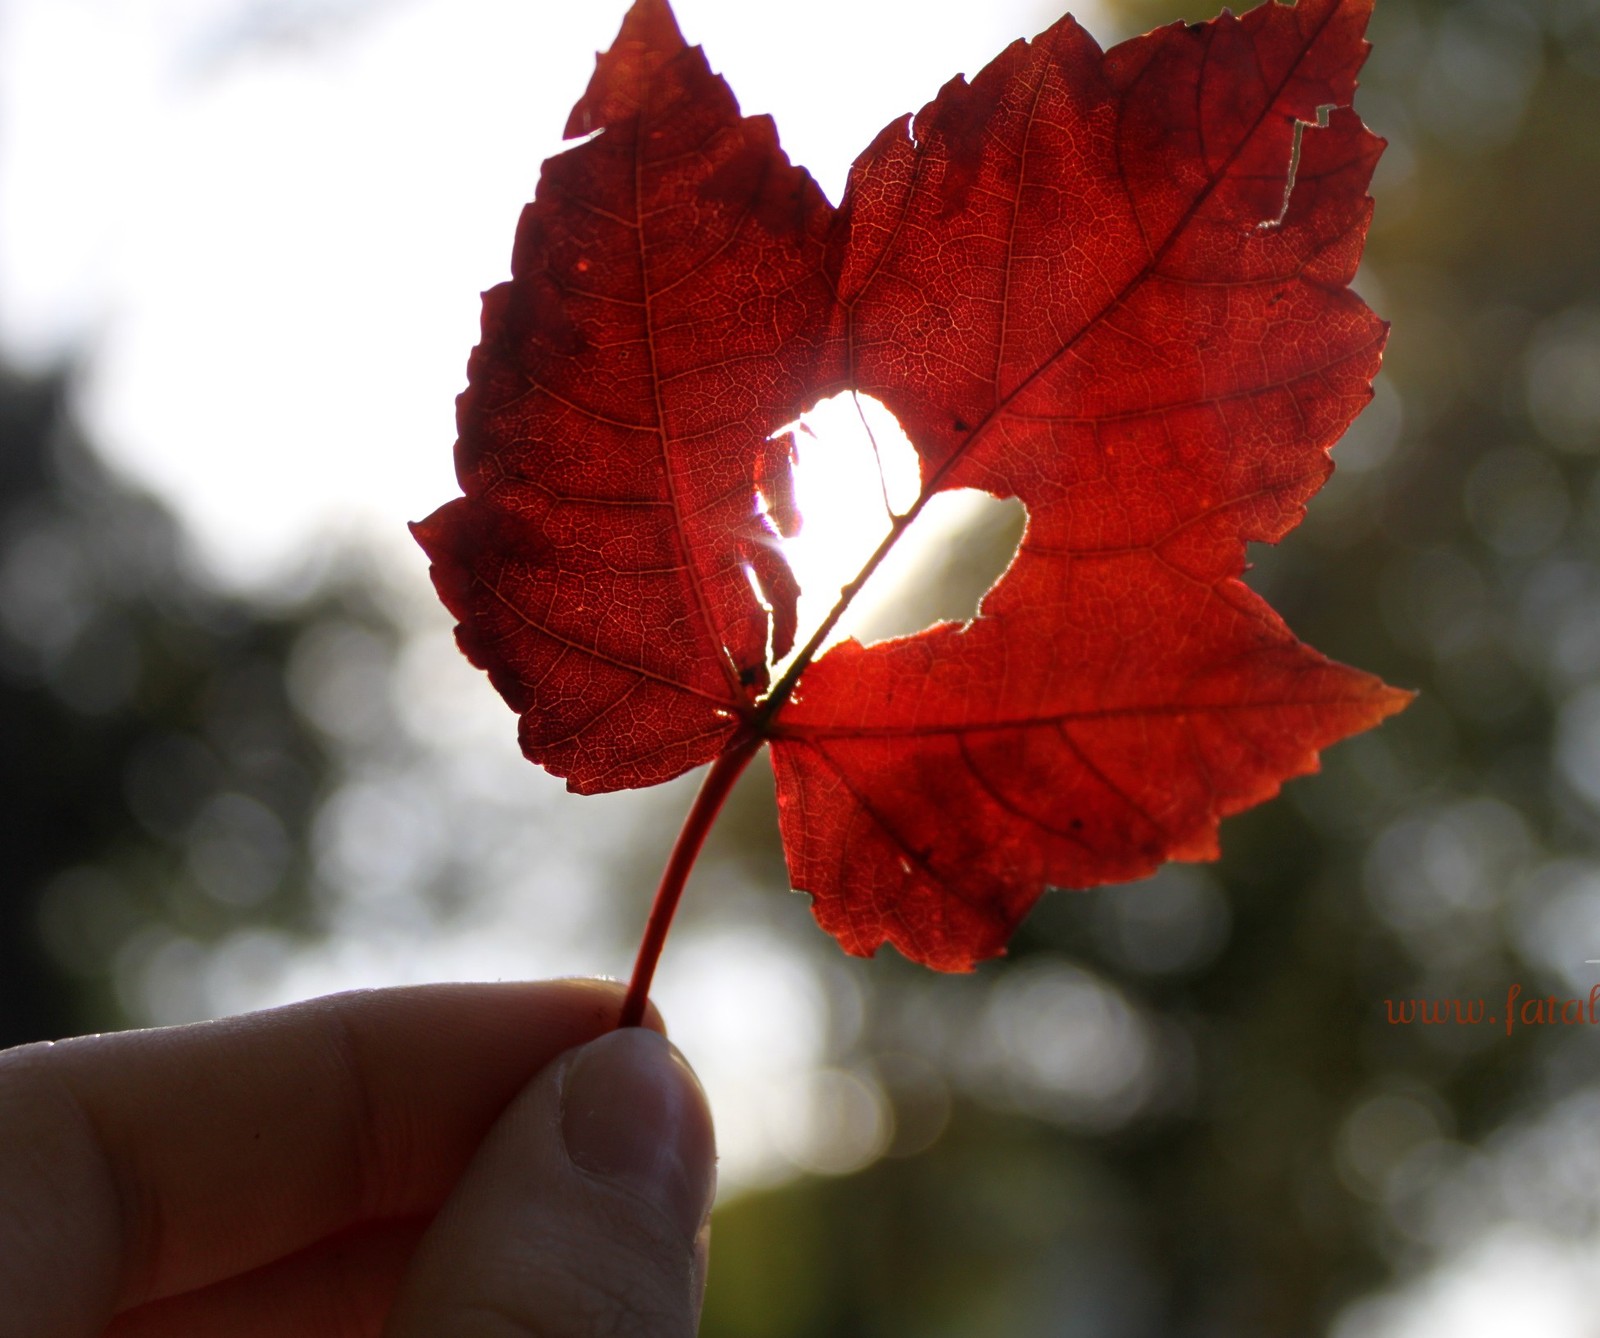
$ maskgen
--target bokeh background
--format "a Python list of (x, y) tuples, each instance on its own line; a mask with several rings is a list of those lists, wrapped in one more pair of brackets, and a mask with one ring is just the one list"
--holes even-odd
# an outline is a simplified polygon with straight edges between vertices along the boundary
[[(1122, 888), (1048, 894), (1003, 959), (960, 979), (841, 956), (786, 888), (767, 773), (755, 767), (714, 835), (666, 954), (656, 996), (713, 1094), (725, 1168), (704, 1332), (717, 1338), (1196, 1337), (1590, 1338), (1600, 1330), (1600, 1032), (1585, 1024), (1503, 1027), (1505, 994), (1586, 1000), (1600, 970), (1600, 729), (1600, 0), (1380, 0), (1357, 108), (1388, 141), (1361, 292), (1395, 327), (1374, 402), (1336, 450), (1337, 473), (1281, 548), (1257, 551), (1251, 579), (1308, 642), (1422, 695), (1383, 729), (1330, 749), (1322, 772), (1223, 827), (1224, 858)], [(348, 987), (434, 979), (626, 972), (651, 887), (694, 784), (582, 801), (517, 756), (511, 715), (456, 654), (403, 525), (451, 495), (452, 412), (483, 289), (505, 275), (515, 217), (624, 5), (533, 0), (0, 0), (0, 1043), (205, 1017)], [(1048, 2), (680, 0), (681, 26), (836, 199), (851, 157), (879, 126), (1057, 15)], [(1015, 516), (980, 512), (891, 605), (959, 617), (1007, 559)], [(1171, 0), (1100, 0), (1075, 12), (1104, 42), (1210, 8)], [(1394, 1021), (1415, 1001), (1483, 1000), (1502, 1025)]]

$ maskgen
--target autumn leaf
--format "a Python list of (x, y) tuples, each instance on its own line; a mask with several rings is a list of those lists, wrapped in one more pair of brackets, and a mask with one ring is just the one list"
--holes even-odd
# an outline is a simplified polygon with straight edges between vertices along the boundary
[[(1043, 889), (1137, 878), (1166, 860), (1215, 858), (1218, 822), (1317, 766), (1317, 750), (1400, 709), (1410, 696), (1306, 648), (1241, 580), (1247, 542), (1281, 539), (1330, 472), (1328, 450), (1370, 397), (1386, 327), (1350, 290), (1371, 212), (1366, 186), (1382, 146), (1350, 108), (1371, 0), (1307, 0), (1155, 31), (1105, 52), (1069, 16), (880, 132), (855, 164), (837, 210), (783, 153), (768, 117), (742, 118), (727, 86), (682, 39), (664, 0), (637, 0), (566, 128), (587, 141), (548, 162), (518, 228), (510, 281), (490, 290), (458, 413), (457, 471), (464, 494), (414, 527), (463, 648), (520, 714), (523, 751), (583, 793), (650, 784), (714, 762), (665, 877), (651, 933), (661, 933), (706, 829), (736, 775), (763, 742), (771, 747), (790, 878), (847, 951), (867, 955), (887, 940), (913, 959), (954, 970), (996, 953)], [(842, 389), (873, 395), (895, 412), (920, 457), (922, 492), (781, 677), (774, 672), (796, 638), (796, 584), (776, 541), (796, 525), (783, 426)], [(1021, 500), (1029, 516), (1019, 551), (973, 620), (878, 644), (819, 647), (847, 605), (936, 493), (967, 487)]]

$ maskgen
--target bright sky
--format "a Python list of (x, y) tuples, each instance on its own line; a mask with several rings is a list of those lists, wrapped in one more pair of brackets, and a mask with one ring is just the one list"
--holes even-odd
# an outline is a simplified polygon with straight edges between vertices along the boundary
[[(591, 70), (594, 50), (610, 43), (624, 4), (511, 0), (9, 0), (0, 9), (0, 342), (9, 358), (37, 365), (66, 350), (87, 350), (82, 399), (91, 433), (119, 465), (179, 505), (211, 565), (232, 580), (257, 582), (331, 539), (373, 536), (412, 557), (401, 522), (424, 515), (456, 491), (450, 467), (454, 402), (477, 331), (479, 292), (506, 275), (516, 216)], [(837, 199), (849, 162), (884, 122), (923, 103), (956, 70), (973, 71), (1008, 41), (1053, 19), (1045, 0), (814, 0), (803, 9), (737, 0), (681, 0), (680, 25), (730, 80), (747, 111), (774, 113), (788, 151)], [(915, 41), (896, 32), (914, 15)]]

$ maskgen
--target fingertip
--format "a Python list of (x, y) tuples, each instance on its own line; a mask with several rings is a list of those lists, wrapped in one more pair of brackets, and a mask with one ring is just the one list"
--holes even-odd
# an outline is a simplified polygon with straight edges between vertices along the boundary
[[(585, 991), (591, 991), (604, 1002), (603, 1006), (613, 1028), (618, 1027), (627, 989), (625, 982), (609, 977), (572, 976), (560, 978), (554, 983), (573, 986)], [(665, 1036), (669, 1034), (664, 1018), (653, 999), (647, 999), (641, 1019), (637, 1025)]]
[(655, 1031), (665, 1037), (670, 1036), (664, 1017), (653, 1000), (647, 1000), (640, 1025), (645, 1028)]
[(573, 1052), (562, 1076), (562, 1135), (568, 1156), (577, 1169), (635, 1196), (663, 1215), (691, 1242), (708, 1216), (715, 1189), (715, 1141), (709, 1106), (697, 1076), (679, 1051), (664, 1037), (644, 1028), (628, 1028), (599, 1038)]
[(495, 1315), (502, 1334), (520, 1332), (544, 1338), (587, 1338), (599, 1332), (685, 1338), (696, 1330), (704, 1276), (704, 1232), (715, 1187), (715, 1140), (704, 1092), (683, 1057), (653, 1027), (615, 1029), (568, 1052), (539, 1075), (507, 1108), (423, 1241), (390, 1320), (389, 1338), (472, 1332), (473, 1316)]

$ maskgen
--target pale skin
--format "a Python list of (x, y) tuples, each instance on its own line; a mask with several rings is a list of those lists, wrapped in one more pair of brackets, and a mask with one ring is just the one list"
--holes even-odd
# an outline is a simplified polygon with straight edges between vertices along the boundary
[(597, 981), (437, 986), (354, 993), (196, 1026), (88, 1037), (0, 1053), (0, 1338), (358, 1338), (682, 1338), (697, 1329), (716, 1156), (709, 1112), (698, 1084), (651, 1011), (643, 1028), (614, 1031), (622, 991)]

